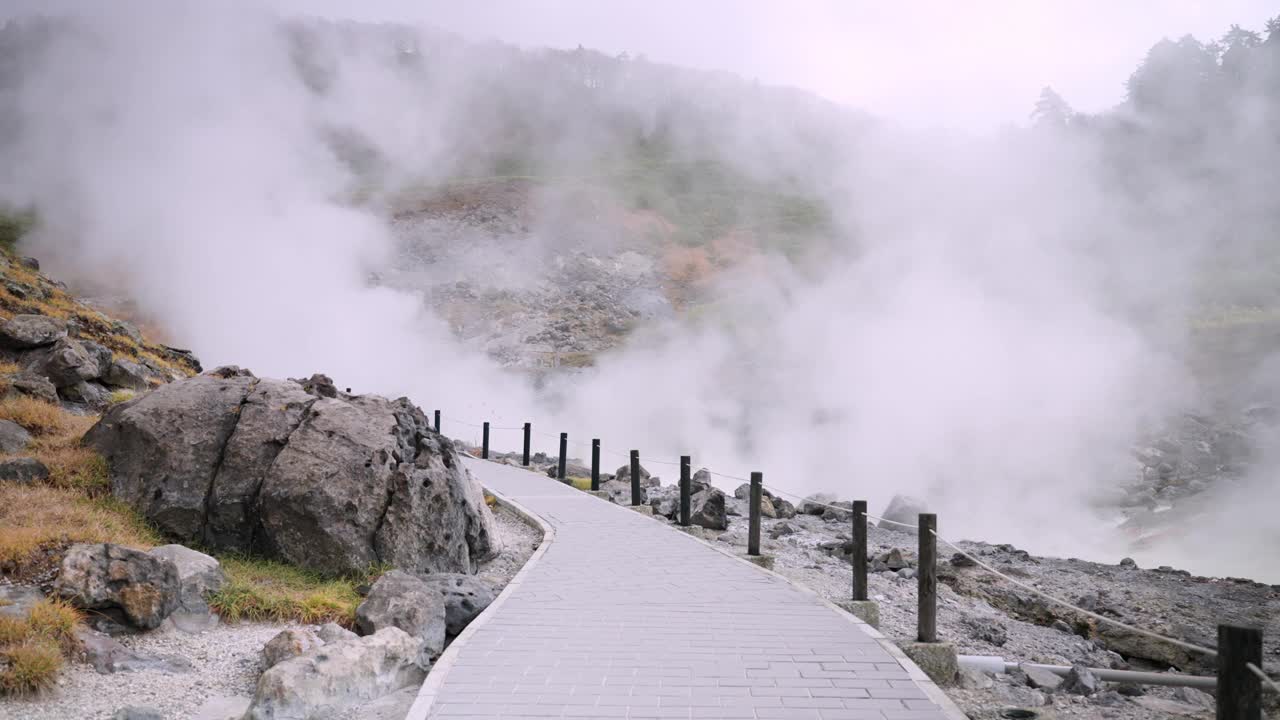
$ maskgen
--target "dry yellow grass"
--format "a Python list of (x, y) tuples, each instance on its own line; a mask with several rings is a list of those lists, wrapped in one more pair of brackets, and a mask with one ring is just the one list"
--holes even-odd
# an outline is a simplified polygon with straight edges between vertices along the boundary
[(22, 370), (21, 366), (13, 362), (0, 362), (0, 375), (13, 375), (17, 374)]
[(24, 395), (8, 398), (0, 402), (0, 419), (7, 419), (17, 423), (36, 436), (62, 436), (75, 434), (80, 437), (97, 419), (90, 416), (78, 416), (67, 412), (58, 406), (43, 400)]
[(35, 638), (20, 644), (0, 648), (0, 694), (20, 696), (32, 695), (48, 690), (55, 684), (57, 674), (65, 663), (56, 643), (47, 639)]
[(81, 542), (110, 542), (132, 547), (146, 549), (163, 542), (157, 533), (124, 504), (110, 497), (88, 498), (81, 490), (0, 482), (0, 569), (12, 574), (20, 574), (32, 564), (41, 562), (43, 549)]

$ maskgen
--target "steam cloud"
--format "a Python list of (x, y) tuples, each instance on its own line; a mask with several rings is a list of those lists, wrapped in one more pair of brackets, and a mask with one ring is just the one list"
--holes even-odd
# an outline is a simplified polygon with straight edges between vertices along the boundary
[[(274, 377), (322, 371), (357, 390), (401, 395), (459, 418), (568, 431), (575, 441), (600, 436), (608, 449), (641, 448), (645, 457), (673, 459), (682, 453), (731, 475), (762, 469), (767, 483), (802, 494), (820, 490), (867, 498), (875, 509), (899, 492), (928, 496), (940, 514), (942, 534), (1018, 543), (1039, 551), (1116, 561), (1123, 554), (1206, 572), (1277, 578), (1277, 559), (1245, 553), (1226, 566), (1234, 548), (1280, 539), (1280, 524), (1261, 513), (1270, 538), (1251, 537), (1239, 513), (1280, 501), (1267, 476), (1230, 491), (1187, 533), (1135, 553), (1101, 510), (1111, 490), (1133, 474), (1130, 446), (1140, 433), (1198, 401), (1200, 393), (1187, 369), (1185, 316), (1194, 309), (1195, 274), (1221, 221), (1194, 202), (1201, 190), (1171, 172), (1140, 205), (1122, 195), (1090, 143), (1056, 133), (1019, 131), (983, 138), (894, 129), (851, 114), (733, 112), (688, 142), (709, 142), (757, 175), (792, 174), (836, 209), (834, 258), (817, 267), (766, 256), (721, 278), (715, 319), (644, 327), (593, 371), (537, 389), (460, 344), (417, 295), (375, 286), (368, 275), (392, 262), (394, 241), (379, 191), (365, 187), (371, 173), (385, 189), (447, 178), (497, 131), (466, 111), (484, 80), (504, 68), (504, 50), (445, 43), (427, 83), (408, 82), (384, 48), (330, 38), (323, 51), (333, 83), (320, 95), (297, 72), (287, 31), (273, 14), (257, 6), (158, 2), (78, 10), (73, 32), (53, 33), (4, 100), (16, 120), (1, 152), (0, 199), (41, 209), (42, 226), (30, 242), (58, 275), (130, 296), (209, 365), (235, 363)], [(1227, 138), (1216, 157), (1233, 208), (1269, 206), (1258, 166), (1280, 167), (1240, 138)], [(562, 141), (545, 153), (558, 161), (608, 141), (607, 129), (567, 117)], [(372, 170), (333, 153), (335, 135), (359, 139), (380, 161)], [(610, 101), (643, 108), (660, 88), (634, 88)], [(554, 255), (556, 226), (547, 212), (536, 252)], [(816, 152), (804, 133), (823, 122), (830, 145)], [(1257, 234), (1240, 234), (1241, 253), (1259, 243)]]

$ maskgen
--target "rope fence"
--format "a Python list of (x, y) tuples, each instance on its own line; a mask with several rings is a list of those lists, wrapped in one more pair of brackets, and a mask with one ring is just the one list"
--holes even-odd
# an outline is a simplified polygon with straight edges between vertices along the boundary
[[(987, 572), (1046, 601), (1102, 623), (1216, 659), (1218, 666), (1218, 720), (1255, 720), (1263, 689), (1280, 694), (1280, 685), (1268, 675), (1261, 657), (1262, 639), (1261, 630), (1220, 624), (1217, 649), (1177, 639), (1091, 611), (1008, 575), (936, 532), (937, 515), (922, 512), (916, 525), (866, 513), (866, 501), (854, 501), (845, 507), (763, 483), (763, 474), (755, 471), (747, 478), (706, 469), (711, 476), (749, 485), (747, 557), (760, 557), (761, 502), (764, 492), (794, 499), (801, 507), (814, 506), (849, 514), (853, 522), (853, 545), (850, 561), (853, 566), (852, 596), (855, 603), (867, 603), (867, 520), (915, 531), (919, 538), (917, 639), (923, 643), (936, 643), (937, 578), (936, 547), (939, 542)], [(530, 422), (520, 426), (494, 426), (447, 417), (448, 422), (483, 430), (482, 458), (488, 459), (490, 431), (523, 431), (523, 466), (530, 466), (531, 435), (559, 441), (557, 478), (567, 484), (566, 467), (569, 444), (567, 432), (556, 434), (533, 430)], [(602, 449), (598, 437), (589, 444), (575, 440), (573, 447), (591, 452), (591, 491), (599, 491), (601, 453), (628, 461), (631, 490), (631, 506), (639, 508), (642, 493), (639, 475), (642, 470), (638, 449), (625, 453)], [(648, 457), (645, 463), (680, 468), (679, 524), (688, 528), (691, 489), (689, 456), (682, 456), (677, 463)], [(440, 431), (441, 413), (434, 413), (436, 431)]]

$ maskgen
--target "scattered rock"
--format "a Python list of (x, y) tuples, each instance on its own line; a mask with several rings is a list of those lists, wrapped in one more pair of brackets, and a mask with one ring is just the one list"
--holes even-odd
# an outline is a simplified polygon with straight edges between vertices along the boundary
[(263, 646), (263, 654), (268, 668), (273, 667), (281, 662), (309, 653), (325, 644), (315, 633), (304, 629), (285, 629), (275, 636)]
[[(286, 660), (268, 669), (259, 679), (253, 700), (246, 717), (252, 720), (279, 720), (316, 717), (365, 703), (392, 692), (421, 682), (425, 672), (418, 663), (421, 653), (421, 640), (395, 627), (385, 627), (370, 636), (326, 644), (322, 651)], [(442, 606), (440, 625), (443, 631), (443, 610)]]
[(23, 267), (35, 271), (39, 271), (41, 267), (40, 263), (36, 258), (27, 256), (19, 257), (19, 264)]
[(438, 573), (419, 577), (425, 584), (439, 592), (444, 598), (446, 613), (446, 631), (449, 636), (456, 636), (477, 616), (493, 602), (497, 594), (493, 586), (481, 578), (471, 575), (452, 573)]
[(59, 399), (56, 386), (46, 378), (33, 372), (23, 372), (8, 380), (11, 391), (37, 398), (55, 404)]
[(70, 385), (58, 388), (58, 395), (69, 402), (85, 405), (91, 408), (105, 408), (109, 403), (111, 392), (99, 382), (81, 381)]
[(40, 373), (49, 379), (54, 385), (60, 389), (100, 377), (104, 370), (100, 363), (100, 356), (82, 341), (64, 337), (58, 340), (47, 351), (40, 366)]
[(108, 385), (141, 391), (150, 389), (151, 385), (149, 381), (153, 377), (153, 373), (144, 366), (124, 358), (117, 358), (112, 360), (109, 366), (104, 373), (103, 378)]
[(251, 698), (234, 696), (216, 696), (206, 699), (194, 712), (190, 720), (242, 720), (248, 710), (251, 703)]
[(775, 539), (796, 533), (796, 530), (793, 526), (785, 522), (781, 522), (777, 524), (770, 530), (769, 534), (771, 538)]
[(823, 510), (821, 516), (824, 521), (833, 522), (848, 523), (852, 517), (852, 503), (848, 501), (835, 501)]
[(1019, 667), (1025, 675), (1029, 686), (1051, 693), (1064, 684), (1064, 678), (1046, 669), (1022, 662)]
[(1004, 645), (1008, 638), (1007, 631), (1004, 625), (990, 618), (982, 617), (967, 617), (963, 622), (971, 638), (999, 647)]
[(153, 708), (145, 706), (130, 706), (117, 710), (112, 717), (115, 720), (165, 720), (164, 716), (157, 710)]
[(0, 345), (13, 350), (24, 350), (51, 345), (67, 336), (66, 324), (54, 318), (43, 315), (24, 314), (15, 316), (0, 325)]
[(1066, 622), (1060, 619), (1055, 619), (1050, 626), (1051, 628), (1060, 632), (1068, 634), (1074, 634), (1073, 628)]
[(1075, 664), (1064, 679), (1059, 689), (1063, 692), (1076, 695), (1089, 696), (1099, 691), (1101, 684), (1097, 677), (1084, 665)]
[(49, 477), (49, 470), (44, 464), (35, 458), (21, 457), (0, 461), (0, 480), (6, 480), (24, 484), (42, 481)]
[(775, 496), (771, 500), (778, 519), (787, 519), (794, 518), (797, 514), (795, 506), (790, 502), (784, 499)]
[(1206, 709), (1214, 708), (1216, 702), (1214, 697), (1198, 689), (1187, 687), (1179, 687), (1174, 689), (1173, 694), (1173, 699), (1194, 706)]
[(185, 658), (161, 658), (142, 655), (126, 647), (108, 635), (87, 629), (77, 632), (81, 656), (84, 662), (92, 666), (98, 673), (105, 674), (145, 671), (173, 674), (189, 672), (192, 666)]
[(1123, 568), (1135, 569), (1137, 567), (1135, 561), (1131, 558), (1125, 557), (1119, 562), (1119, 566)]
[[(639, 468), (640, 480), (641, 488), (656, 487), (660, 484), (660, 480), (652, 476), (641, 463)], [(629, 463), (619, 468), (615, 474), (614, 479), (628, 486), (630, 485), (630, 465)]]
[(725, 530), (728, 526), (725, 508), (725, 494), (717, 488), (711, 487), (692, 496), (690, 519), (691, 524), (714, 530)]
[(0, 584), (0, 616), (23, 618), (27, 617), (34, 605), (45, 599), (45, 594), (36, 586)]
[(960, 667), (957, 677), (957, 684), (961, 689), (978, 690), (983, 690), (992, 688), (995, 682), (991, 674), (972, 668)]
[(918, 515), (927, 512), (925, 503), (918, 499), (904, 495), (895, 495), (881, 515), (882, 520), (876, 525), (880, 528), (901, 531), (908, 531), (909, 529), (893, 523), (899, 523), (911, 526), (916, 526), (919, 520)]
[[(600, 483), (600, 489), (607, 494), (610, 500), (616, 504), (623, 505), (631, 505), (631, 487), (629, 482), (623, 482), (615, 479)], [(648, 504), (648, 490), (642, 485), (639, 489), (639, 504), (644, 505)]]
[(392, 570), (379, 578), (373, 585), (364, 601), (356, 609), (356, 625), (362, 635), (372, 635), (386, 628), (398, 628), (420, 641), (419, 663), (424, 670), (429, 666), (429, 659), (437, 657), (443, 649), (447, 630), (447, 614), (445, 601), (441, 593), (422, 580), (399, 570)]
[(171, 544), (154, 548), (150, 551), (151, 555), (173, 562), (178, 572), (180, 589), (179, 598), (179, 607), (184, 611), (196, 613), (208, 612), (206, 596), (222, 588), (227, 580), (218, 560), (208, 555), (177, 544)]
[(130, 625), (144, 629), (154, 629), (178, 607), (180, 586), (177, 569), (173, 562), (139, 551), (112, 544), (81, 544), (71, 546), (63, 560), (53, 591), (80, 607), (122, 616)]
[(835, 502), (835, 496), (825, 493), (818, 493), (809, 496), (802, 502), (798, 510), (801, 514), (822, 516), (826, 509), (825, 505)]
[(975, 567), (976, 563), (967, 556), (961, 553), (954, 553), (950, 559), (950, 564), (954, 567), (960, 568), (969, 567)]
[(20, 425), (10, 420), (0, 420), (0, 452), (7, 453), (16, 453), (26, 449), (32, 439), (30, 433)]
[(1205, 709), (1198, 706), (1153, 696), (1144, 696), (1131, 699), (1131, 701), (1140, 707), (1162, 715), (1166, 717), (1174, 717), (1178, 716), (1189, 717), (1196, 717), (1203, 716)]
[(887, 569), (895, 571), (909, 567), (909, 563), (904, 557), (901, 550), (897, 548), (893, 548), (875, 559), (884, 564)]

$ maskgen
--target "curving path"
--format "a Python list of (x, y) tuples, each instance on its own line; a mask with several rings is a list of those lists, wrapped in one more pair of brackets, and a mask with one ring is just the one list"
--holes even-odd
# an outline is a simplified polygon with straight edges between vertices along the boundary
[(466, 460), (470, 470), (486, 487), (541, 519), (553, 532), (497, 601), (460, 636), (437, 663), (408, 717), (412, 719), (549, 718), (731, 718), (951, 720), (964, 717), (913, 664), (875, 630), (792, 584), (660, 522), (530, 472), (478, 460)]

